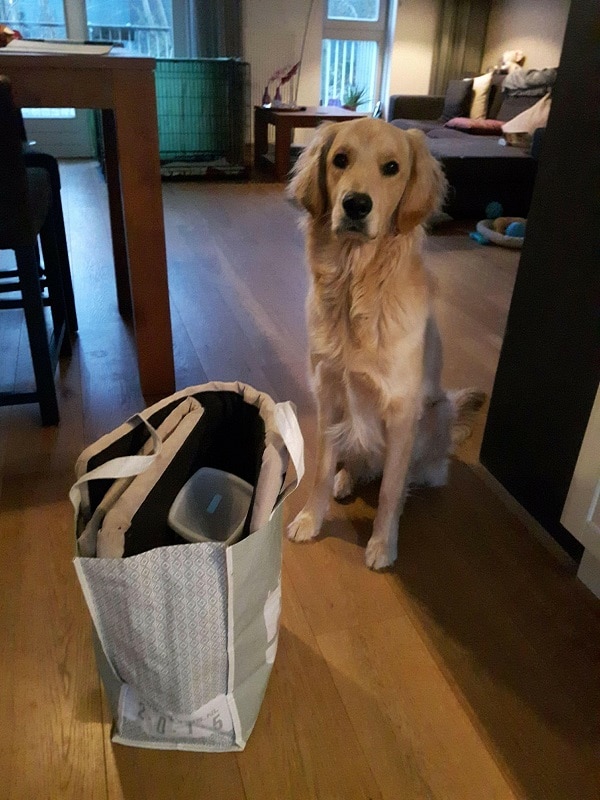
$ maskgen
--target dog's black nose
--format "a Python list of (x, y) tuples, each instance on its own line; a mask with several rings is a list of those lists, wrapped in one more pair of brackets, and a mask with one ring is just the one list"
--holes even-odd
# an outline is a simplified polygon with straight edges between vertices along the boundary
[(344, 198), (342, 204), (344, 210), (349, 219), (356, 220), (362, 220), (369, 214), (372, 208), (372, 200), (368, 194), (356, 192), (349, 192)]

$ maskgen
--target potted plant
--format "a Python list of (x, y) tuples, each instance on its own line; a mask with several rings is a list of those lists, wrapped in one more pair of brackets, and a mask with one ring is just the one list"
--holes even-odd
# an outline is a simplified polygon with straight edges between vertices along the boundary
[(349, 110), (356, 111), (358, 106), (367, 102), (366, 95), (367, 91), (365, 87), (360, 87), (355, 84), (349, 84), (344, 95), (343, 107)]

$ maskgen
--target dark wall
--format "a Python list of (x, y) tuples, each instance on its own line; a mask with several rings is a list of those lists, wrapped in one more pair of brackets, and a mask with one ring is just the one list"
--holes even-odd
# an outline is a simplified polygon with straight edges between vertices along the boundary
[(544, 139), (535, 190), (491, 402), (481, 453), (481, 462), (575, 558), (581, 557), (582, 547), (560, 524), (560, 518), (600, 378), (600, 51), (597, 38), (600, 27), (600, 5), (597, 0), (572, 0), (549, 120)]

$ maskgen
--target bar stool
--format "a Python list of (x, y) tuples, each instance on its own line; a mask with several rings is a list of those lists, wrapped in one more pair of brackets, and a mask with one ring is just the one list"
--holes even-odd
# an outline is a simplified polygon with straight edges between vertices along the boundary
[[(19, 109), (14, 105), (10, 83), (5, 77), (0, 76), (0, 201), (0, 249), (14, 250), (17, 268), (0, 269), (0, 310), (8, 308), (23, 308), (28, 335), (36, 387), (35, 391), (0, 391), (0, 406), (38, 402), (43, 425), (54, 425), (60, 422), (54, 377), (59, 356), (70, 354), (71, 348), (59, 250), (52, 210), (52, 185), (48, 172), (42, 168), (26, 168), (22, 150), (22, 122)], [(50, 306), (52, 324), (50, 334), (47, 328), (44, 306)], [(39, 237), (43, 258), (43, 267), (40, 261)]]

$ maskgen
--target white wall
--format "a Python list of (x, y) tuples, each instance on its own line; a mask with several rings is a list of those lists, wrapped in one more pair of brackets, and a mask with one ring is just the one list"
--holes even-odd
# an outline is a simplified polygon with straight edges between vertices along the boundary
[(250, 63), (252, 87), (251, 101), (253, 105), (260, 103), (267, 80), (279, 68), (296, 63), (301, 57), (302, 42), (308, 19), (308, 30), (300, 74), (297, 101), (302, 105), (318, 105), (320, 90), (320, 72), (323, 0), (298, 0), (294, 3), (287, 0), (244, 0), (243, 9), (244, 59)]
[(403, 0), (399, 5), (397, 12), (397, 19), (390, 74), (390, 94), (428, 94), (432, 62), (438, 5), (436, 0)]
[(482, 64), (483, 69), (499, 63), (503, 51), (517, 49), (522, 50), (526, 56), (524, 67), (531, 69), (558, 67), (570, 4), (570, 0), (495, 0), (491, 11)]

